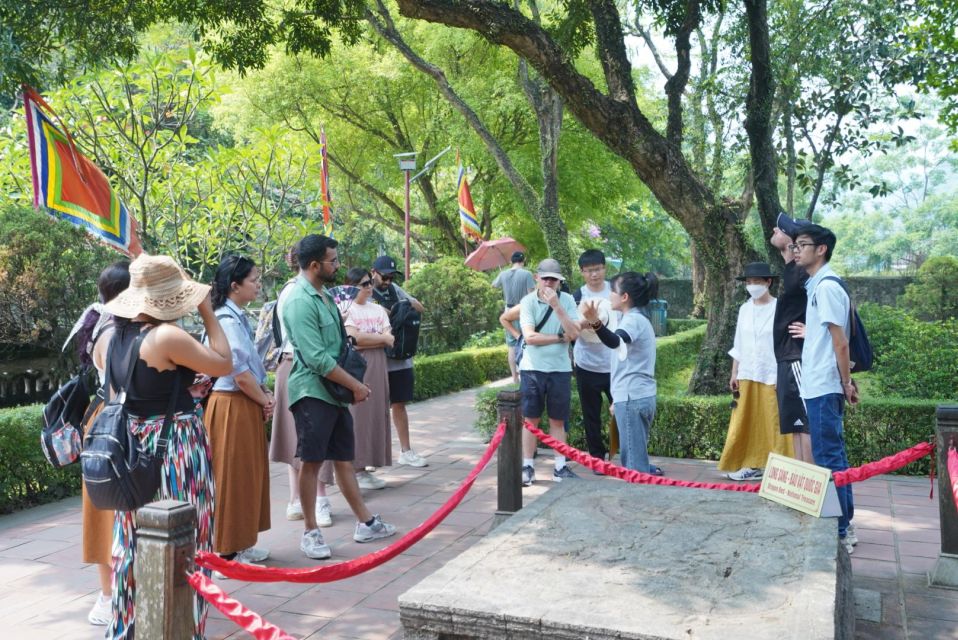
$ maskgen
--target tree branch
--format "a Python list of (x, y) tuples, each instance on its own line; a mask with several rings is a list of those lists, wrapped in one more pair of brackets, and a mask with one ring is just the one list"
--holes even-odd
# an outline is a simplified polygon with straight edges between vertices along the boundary
[(675, 47), (677, 59), (677, 68), (675, 73), (666, 83), (665, 89), (668, 103), (668, 113), (666, 138), (675, 146), (680, 147), (682, 142), (683, 126), (682, 97), (690, 76), (691, 62), (691, 33), (698, 27), (701, 20), (701, 13), (699, 0), (688, 0), (685, 12), (685, 18), (675, 37)]

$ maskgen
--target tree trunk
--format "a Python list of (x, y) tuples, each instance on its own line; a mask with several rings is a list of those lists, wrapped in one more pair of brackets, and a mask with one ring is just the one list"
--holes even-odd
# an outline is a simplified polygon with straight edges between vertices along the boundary
[(705, 269), (700, 258), (696, 243), (693, 240), (690, 244), (691, 263), (692, 307), (689, 317), (701, 319), (706, 317), (705, 294), (706, 289), (705, 274)]

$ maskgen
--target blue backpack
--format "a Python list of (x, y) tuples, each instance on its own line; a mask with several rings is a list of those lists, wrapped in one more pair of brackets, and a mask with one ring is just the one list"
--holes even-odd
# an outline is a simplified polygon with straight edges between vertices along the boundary
[[(852, 362), (850, 373), (869, 371), (873, 365), (873, 350), (863, 323), (846, 285), (842, 279), (836, 276), (826, 276), (822, 280), (832, 280), (838, 282), (849, 298), (849, 325), (850, 329), (849, 342), (849, 357)], [(816, 305), (816, 300), (813, 298), (812, 305)]]

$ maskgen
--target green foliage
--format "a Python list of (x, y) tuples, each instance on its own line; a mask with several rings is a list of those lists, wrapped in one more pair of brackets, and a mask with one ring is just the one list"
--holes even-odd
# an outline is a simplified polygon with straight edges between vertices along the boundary
[(0, 345), (23, 347), (29, 345), (56, 352), (82, 309), (97, 299), (96, 279), (101, 269), (122, 256), (107, 249), (79, 228), (25, 205), (0, 206)]
[(474, 349), (495, 347), (503, 344), (505, 339), (503, 330), (499, 329), (490, 329), (492, 330), (480, 331), (471, 335), (463, 346), (464, 349)]
[(701, 349), (707, 328), (705, 324), (701, 324), (698, 327), (673, 335), (656, 339), (656, 364), (655, 373), (656, 379), (665, 379), (686, 368), (692, 363)]
[(55, 469), (46, 460), (39, 445), (39, 435), (42, 424), (42, 405), (33, 405), (9, 409), (0, 409), (0, 514), (6, 513), (61, 499), (79, 492), (81, 479), (78, 464), (62, 469)]
[(958, 258), (951, 256), (941, 256), (928, 259), (920, 268), (915, 281), (907, 287), (902, 299), (903, 305), (915, 316), (923, 320), (942, 320), (958, 318)]
[(669, 336), (684, 332), (707, 324), (706, 319), (690, 318), (667, 318), (667, 334)]
[(414, 397), (416, 401), (428, 399), (456, 391), (481, 385), (510, 375), (507, 358), (507, 349), (504, 345), (499, 347), (462, 351), (431, 356), (418, 357), (414, 359), (414, 374), (416, 379)]
[(440, 353), (458, 350), (474, 332), (481, 330), (491, 330), (498, 325), (498, 316), (501, 312), (501, 298), (499, 292), (491, 287), (486, 276), (467, 267), (457, 257), (446, 257), (424, 266), (413, 275), (405, 287), (410, 294), (420, 300), (426, 309), (423, 321), (429, 327), (427, 348), (429, 353)]

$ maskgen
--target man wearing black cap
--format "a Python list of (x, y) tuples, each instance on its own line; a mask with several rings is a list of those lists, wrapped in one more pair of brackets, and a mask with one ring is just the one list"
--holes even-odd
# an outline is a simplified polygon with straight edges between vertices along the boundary
[[(535, 282), (533, 276), (528, 270), (524, 269), (525, 257), (521, 251), (515, 251), (511, 257), (512, 265), (510, 269), (499, 273), (491, 285), (502, 290), (505, 303), (505, 310), (508, 310), (519, 303), (523, 297), (535, 289)], [(505, 331), (506, 343), (508, 347), (509, 364), (514, 382), (518, 382), (518, 371), (515, 363), (516, 339), (509, 331)], [(520, 330), (517, 320), (514, 324), (516, 331)]]
[(773, 322), (773, 339), (778, 371), (776, 389), (779, 412), (780, 430), (783, 435), (792, 434), (794, 458), (814, 464), (811, 448), (807, 414), (800, 392), (802, 350), (804, 339), (792, 336), (789, 331), (790, 324), (805, 322), (807, 299), (805, 284), (808, 279), (808, 273), (795, 263), (795, 255), (789, 247), (795, 236), (810, 222), (802, 220), (798, 222), (781, 212), (770, 239), (772, 246), (780, 251), (785, 264), (782, 279), (782, 285)]
[[(391, 416), (401, 447), (398, 463), (416, 467), (424, 467), (428, 465), (426, 459), (418, 454), (411, 448), (406, 404), (413, 399), (414, 378), (412, 357), (400, 360), (387, 357), (387, 366), (389, 385)], [(376, 257), (371, 270), (374, 287), (373, 294), (375, 301), (392, 313), (396, 304), (402, 300), (408, 301), (415, 310), (421, 314), (425, 312), (423, 305), (394, 282), (397, 272), (396, 261), (388, 255)]]

